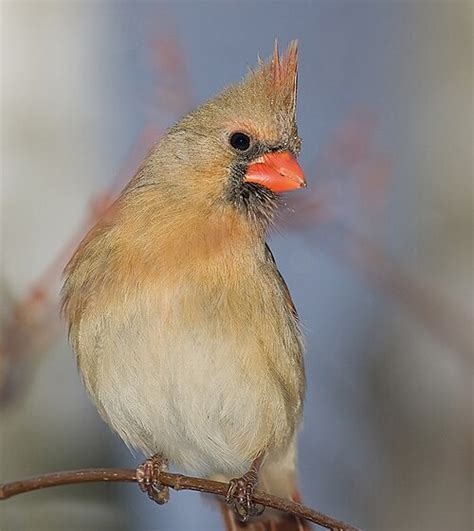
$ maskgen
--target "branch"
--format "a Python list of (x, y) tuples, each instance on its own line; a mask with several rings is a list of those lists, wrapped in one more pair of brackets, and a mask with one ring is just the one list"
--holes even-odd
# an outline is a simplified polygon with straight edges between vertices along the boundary
[[(16, 495), (45, 488), (72, 484), (96, 482), (137, 482), (135, 469), (119, 469), (107, 468), (105, 469), (87, 469), (47, 474), (28, 479), (8, 483), (0, 484), (0, 500), (5, 500)], [(314, 523), (332, 531), (358, 531), (353, 527), (293, 501), (270, 495), (256, 490), (252, 496), (254, 502), (280, 511), (288, 513)], [(226, 483), (165, 472), (161, 472), (159, 478), (161, 484), (177, 490), (190, 490), (213, 494), (225, 497), (229, 485)]]

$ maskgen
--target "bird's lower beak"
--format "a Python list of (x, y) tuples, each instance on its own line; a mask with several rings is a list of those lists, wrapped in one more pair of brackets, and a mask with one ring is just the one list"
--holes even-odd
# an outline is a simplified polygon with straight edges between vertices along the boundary
[(306, 182), (303, 171), (297, 161), (287, 150), (283, 152), (270, 152), (260, 157), (248, 166), (244, 181), (247, 182), (259, 184), (269, 189), (274, 192), (284, 192), (306, 187)]

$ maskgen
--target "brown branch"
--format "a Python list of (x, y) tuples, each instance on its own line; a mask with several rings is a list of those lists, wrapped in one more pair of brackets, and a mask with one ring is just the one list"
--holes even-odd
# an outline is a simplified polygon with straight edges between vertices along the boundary
[[(74, 484), (96, 482), (136, 482), (136, 469), (123, 469), (103, 468), (101, 469), (87, 469), (47, 474), (28, 479), (8, 483), (0, 484), (0, 500), (5, 500), (16, 495), (45, 488)], [(289, 513), (333, 531), (358, 531), (353, 527), (293, 501), (269, 495), (261, 491), (255, 491), (252, 497), (254, 502), (283, 512)], [(221, 482), (165, 472), (161, 472), (159, 478), (160, 483), (176, 490), (190, 490), (213, 494), (220, 496), (225, 496), (228, 489), (228, 484)]]

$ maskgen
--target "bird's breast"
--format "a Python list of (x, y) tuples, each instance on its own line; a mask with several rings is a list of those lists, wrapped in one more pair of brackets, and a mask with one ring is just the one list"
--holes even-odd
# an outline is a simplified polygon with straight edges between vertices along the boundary
[(86, 384), (104, 417), (129, 445), (140, 448), (147, 453), (161, 452), (186, 469), (208, 474), (242, 472), (254, 456), (264, 448), (272, 448), (276, 452), (283, 451), (290, 440), (299, 419), (304, 384), (300, 342), (294, 318), (286, 307), (277, 279), (262, 264), (249, 262), (238, 272), (230, 265), (216, 263), (207, 269), (187, 269), (181, 276), (175, 271), (174, 276), (142, 283), (132, 291), (116, 286), (115, 293), (102, 301), (100, 293), (92, 306), (85, 311), (75, 336), (79, 365)]

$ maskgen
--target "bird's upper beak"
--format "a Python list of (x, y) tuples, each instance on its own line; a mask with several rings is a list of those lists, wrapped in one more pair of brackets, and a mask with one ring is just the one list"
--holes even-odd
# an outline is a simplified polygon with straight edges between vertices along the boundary
[(244, 181), (259, 184), (269, 189), (274, 192), (284, 192), (306, 187), (306, 182), (303, 171), (297, 161), (287, 150), (283, 152), (272, 152), (265, 154), (257, 159), (248, 166)]

